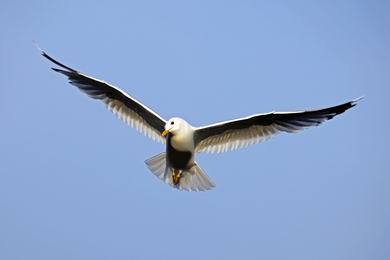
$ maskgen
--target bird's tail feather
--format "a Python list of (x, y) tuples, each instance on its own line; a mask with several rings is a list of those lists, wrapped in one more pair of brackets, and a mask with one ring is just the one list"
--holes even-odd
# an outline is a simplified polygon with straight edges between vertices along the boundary
[(164, 174), (166, 166), (166, 153), (164, 152), (152, 157), (145, 161), (146, 164), (150, 171), (160, 179), (164, 181), (165, 177)]
[(215, 185), (213, 182), (201, 168), (197, 163), (188, 170), (183, 171), (181, 175), (180, 182), (175, 185), (173, 181), (172, 173), (172, 169), (169, 167), (167, 167), (166, 160), (166, 156), (165, 152), (157, 155), (145, 161), (146, 165), (150, 169), (152, 173), (169, 185), (180, 190), (195, 191), (204, 191), (209, 190), (215, 187)]

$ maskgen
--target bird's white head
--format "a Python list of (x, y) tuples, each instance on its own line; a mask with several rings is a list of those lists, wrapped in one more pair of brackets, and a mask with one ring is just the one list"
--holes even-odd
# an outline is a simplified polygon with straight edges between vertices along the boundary
[(162, 132), (162, 136), (166, 136), (169, 132), (170, 133), (173, 135), (177, 134), (181, 129), (186, 128), (186, 125), (188, 125), (186, 121), (180, 118), (175, 117), (168, 120), (168, 121), (165, 126), (165, 130)]

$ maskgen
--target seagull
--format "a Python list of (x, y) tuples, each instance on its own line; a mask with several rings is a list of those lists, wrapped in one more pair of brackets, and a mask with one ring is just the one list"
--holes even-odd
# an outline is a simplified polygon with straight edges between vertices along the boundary
[(195, 161), (195, 155), (202, 152), (211, 153), (224, 152), (256, 144), (267, 140), (282, 132), (296, 133), (308, 128), (319, 125), (325, 121), (329, 120), (355, 106), (362, 97), (336, 106), (315, 110), (307, 110), (288, 112), (272, 112), (256, 114), (241, 118), (200, 127), (194, 127), (181, 118), (173, 117), (167, 121), (151, 109), (120, 89), (102, 80), (97, 79), (64, 65), (48, 55), (35, 44), (44, 57), (60, 67), (51, 69), (68, 77), (69, 82), (91, 98), (101, 100), (112, 113), (129, 125), (150, 138), (166, 145), (166, 151), (155, 156), (145, 161), (147, 166), (153, 174), (170, 186), (179, 190), (196, 191), (207, 191), (215, 187), (214, 183)]

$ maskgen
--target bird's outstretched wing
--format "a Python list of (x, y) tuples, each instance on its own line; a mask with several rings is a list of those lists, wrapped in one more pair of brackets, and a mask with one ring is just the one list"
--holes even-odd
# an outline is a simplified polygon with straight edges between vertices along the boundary
[(267, 140), (275, 136), (281, 132), (295, 133), (314, 126), (317, 126), (327, 120), (331, 119), (335, 116), (343, 113), (347, 110), (355, 106), (357, 101), (363, 97), (351, 101), (337, 106), (317, 110), (313, 110), (290, 112), (273, 112), (254, 115), (234, 120), (222, 122), (202, 127), (197, 128), (194, 135), (195, 149), (196, 153), (205, 152), (214, 153), (223, 152), (251, 145)]
[(104, 81), (92, 77), (75, 70), (62, 64), (51, 57), (44, 52), (37, 46), (43, 56), (64, 69), (52, 68), (55, 71), (67, 76), (70, 82), (69, 83), (73, 85), (93, 99), (98, 99), (104, 102), (107, 108), (122, 120), (132, 127), (156, 141), (163, 143), (165, 143), (165, 138), (160, 135), (164, 130), (166, 120), (164, 119), (155, 112), (120, 89)]

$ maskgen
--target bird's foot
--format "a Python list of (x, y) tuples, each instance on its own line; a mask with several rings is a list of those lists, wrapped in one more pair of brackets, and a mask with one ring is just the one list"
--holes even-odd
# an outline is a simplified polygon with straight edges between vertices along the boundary
[(180, 181), (182, 171), (180, 170), (179, 169), (177, 173), (176, 174), (174, 169), (173, 168), (172, 175), (174, 184), (177, 185)]

